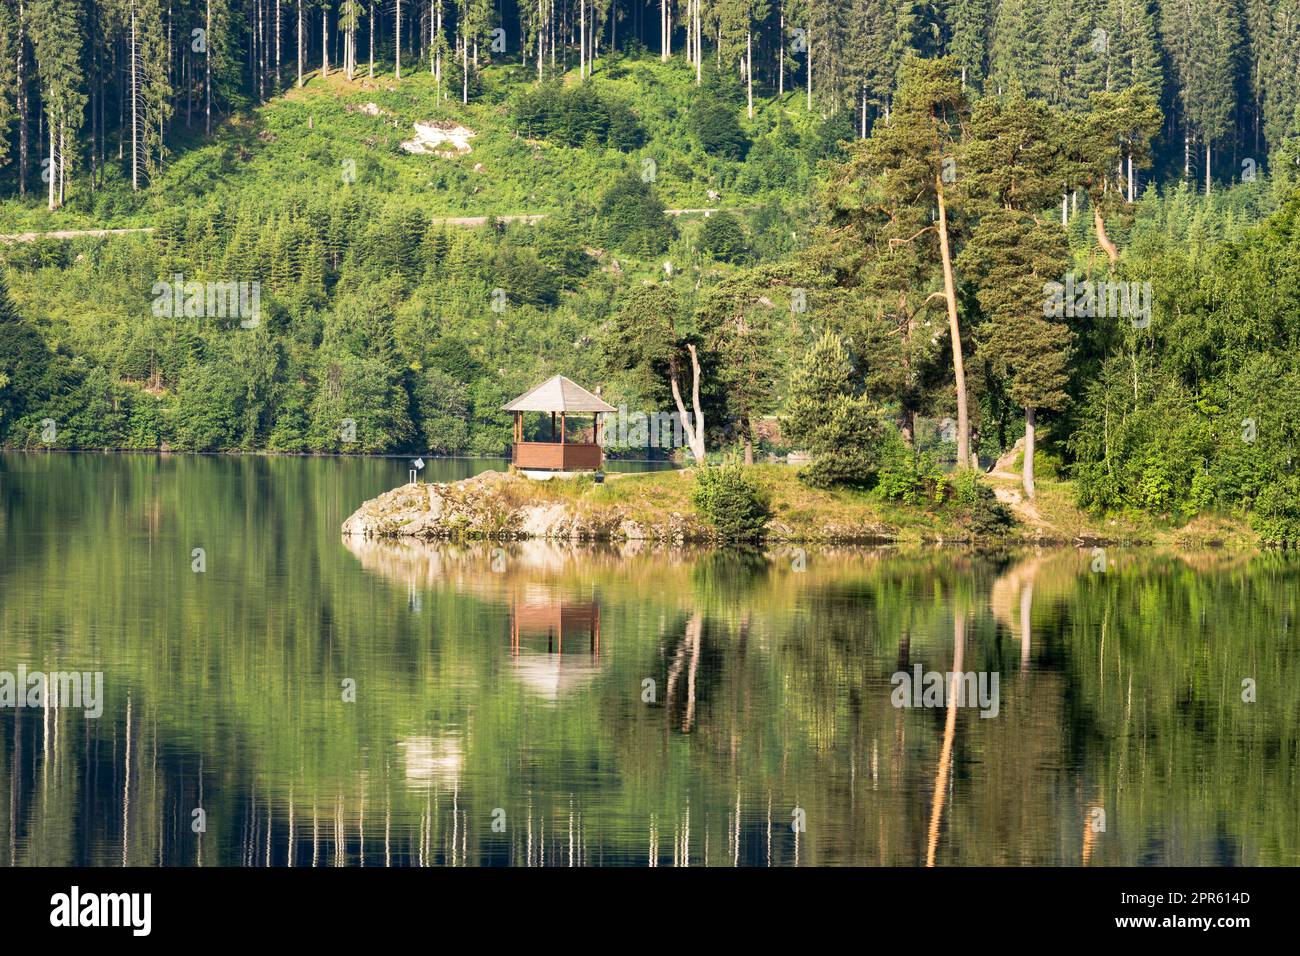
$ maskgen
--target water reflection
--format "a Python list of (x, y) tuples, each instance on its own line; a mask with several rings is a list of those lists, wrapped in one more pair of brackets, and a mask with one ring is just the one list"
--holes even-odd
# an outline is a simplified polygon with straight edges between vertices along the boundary
[(518, 594), (512, 595), (510, 603), (510, 647), (515, 679), (543, 699), (554, 702), (589, 685), (600, 669), (600, 606), (597, 600), (565, 600), (548, 588), (528, 585)]
[[(1294, 626), (1300, 567), (1294, 558), (1112, 552), (1100, 572), (1086, 550), (997, 555), (853, 549), (735, 554), (658, 547), (577, 547), (545, 542), (445, 545), (338, 538), (349, 507), (392, 477), (353, 462), (83, 459), (74, 470), (49, 461), (0, 459), (0, 669), (104, 671), (104, 715), (96, 721), (67, 706), (0, 710), (0, 860), (11, 865), (647, 865), (1300, 864), (1300, 823), (1294, 810), (1300, 682)], [(949, 694), (938, 707), (896, 707), (890, 696), (893, 673), (998, 673), (1001, 706), (991, 719)], [(192, 572), (189, 550), (206, 548), (207, 572)], [(1256, 682), (1257, 702), (1243, 701), (1243, 680)]]

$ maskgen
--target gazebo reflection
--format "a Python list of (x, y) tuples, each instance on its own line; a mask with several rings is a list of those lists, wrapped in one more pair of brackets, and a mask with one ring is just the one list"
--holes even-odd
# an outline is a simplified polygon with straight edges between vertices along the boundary
[(549, 588), (527, 587), (511, 597), (510, 608), (510, 631), (511, 653), (515, 674), (525, 686), (545, 699), (554, 701), (588, 684), (600, 670), (600, 605), (597, 599), (579, 600), (564, 597)]

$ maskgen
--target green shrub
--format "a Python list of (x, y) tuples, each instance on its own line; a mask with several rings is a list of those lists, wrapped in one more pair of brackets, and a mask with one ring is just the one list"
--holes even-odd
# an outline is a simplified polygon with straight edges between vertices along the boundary
[(630, 170), (617, 180), (601, 198), (600, 213), (605, 229), (605, 238), (612, 245), (634, 255), (652, 256), (663, 252), (677, 235), (676, 226), (665, 213), (665, 208), (656, 191), (635, 173)]
[(728, 212), (718, 212), (711, 215), (704, 220), (699, 237), (700, 249), (716, 260), (731, 263), (740, 263), (749, 259), (749, 242), (739, 219), (733, 214)]
[(589, 85), (567, 88), (556, 80), (524, 92), (514, 99), (511, 110), (513, 123), (518, 130), (531, 137), (545, 138), (569, 147), (609, 147), (625, 151), (635, 150), (645, 142), (645, 133), (636, 114), (626, 104), (602, 95)]
[(702, 96), (695, 105), (691, 113), (692, 128), (701, 147), (709, 155), (728, 160), (744, 160), (751, 144), (740, 125), (736, 109), (710, 96)]
[(715, 468), (703, 467), (697, 470), (695, 488), (692, 494), (692, 501), (697, 510), (710, 524), (719, 538), (725, 542), (759, 541), (764, 537), (771, 508), (766, 496), (742, 466), (729, 464)]
[(1300, 544), (1300, 483), (1294, 475), (1279, 475), (1277, 483), (1268, 485), (1255, 500), (1249, 516), (1249, 523), (1264, 542), (1271, 544)]
[(969, 469), (961, 469), (950, 477), (948, 483), (951, 490), (952, 501), (963, 509), (969, 516), (969, 528), (973, 535), (980, 538), (999, 537), (1006, 534), (1016, 523), (1010, 510), (997, 497), (993, 489), (980, 480), (978, 473)]
[(888, 500), (895, 500), (912, 505), (929, 505), (943, 503), (949, 495), (950, 487), (948, 479), (928, 453), (917, 454), (904, 446), (900, 440), (895, 447), (891, 448), (884, 464), (879, 470), (876, 492)]

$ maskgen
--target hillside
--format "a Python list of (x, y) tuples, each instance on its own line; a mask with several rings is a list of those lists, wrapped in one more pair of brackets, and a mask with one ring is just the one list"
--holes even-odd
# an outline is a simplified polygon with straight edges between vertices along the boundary
[[(594, 100), (608, 100), (630, 110), (641, 130), (630, 149), (601, 148), (589, 141), (567, 146), (553, 138), (529, 138), (511, 115), (512, 104), (533, 85), (536, 76), (516, 63), (484, 67), (473, 99), (465, 105), (444, 88), (442, 97), (427, 70), (408, 73), (396, 82), (388, 65), (371, 78), (363, 71), (351, 83), (338, 71), (323, 80), (315, 70), (301, 90), (291, 85), (265, 105), (221, 121), (210, 140), (200, 135), (201, 119), (180, 130), (174, 153), (157, 180), (143, 195), (132, 194), (129, 181), (114, 175), (96, 195), (82, 190), (52, 214), (37, 192), (26, 202), (0, 201), (0, 232), (150, 226), (163, 214), (219, 204), (232, 208), (245, 199), (275, 200), (280, 189), (302, 194), (341, 191), (405, 199), (434, 217), (555, 213), (593, 200), (628, 168), (650, 177), (669, 208), (757, 207), (773, 201), (805, 205), (818, 159), (832, 155), (836, 138), (853, 133), (843, 117), (829, 123), (818, 113), (810, 113), (796, 93), (759, 103), (753, 120), (740, 121), (753, 145), (741, 159), (707, 154), (691, 124), (691, 105), (699, 96), (693, 71), (683, 62), (618, 56), (603, 58), (583, 87)], [(471, 130), (470, 151), (459, 155), (411, 154), (400, 145), (415, 139), (415, 124), (454, 124)], [(572, 71), (553, 83), (573, 91), (580, 83)]]

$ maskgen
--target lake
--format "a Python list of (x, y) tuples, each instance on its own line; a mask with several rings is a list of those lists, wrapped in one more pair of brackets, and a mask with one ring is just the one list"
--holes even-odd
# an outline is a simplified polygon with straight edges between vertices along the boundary
[[(363, 500), (406, 481), (406, 459), (20, 454), (0, 455), (0, 673), (87, 674), (80, 699), (9, 699), (0, 710), (0, 861), (7, 865), (402, 866), (437, 865), (1300, 865), (1300, 638), (1295, 627), (1300, 561), (1290, 555), (1166, 554), (1118, 549), (987, 554), (953, 549), (776, 548), (753, 555), (660, 547), (344, 541), (338, 527)], [(430, 461), (427, 480), (462, 478), (504, 462)]]

